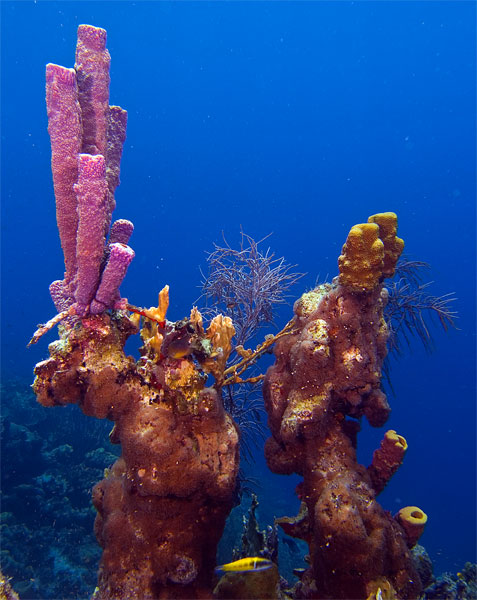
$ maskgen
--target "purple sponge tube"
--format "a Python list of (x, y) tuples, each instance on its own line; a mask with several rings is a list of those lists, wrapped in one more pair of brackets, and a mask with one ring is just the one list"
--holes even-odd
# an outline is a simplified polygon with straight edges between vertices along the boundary
[(99, 314), (112, 307), (119, 294), (119, 288), (125, 276), (130, 263), (134, 257), (134, 252), (129, 246), (119, 243), (113, 243), (110, 247), (110, 252), (108, 260), (103, 272), (99, 286), (94, 299), (91, 304), (90, 311), (93, 314)]
[(56, 280), (51, 283), (49, 288), (51, 297), (55, 305), (57, 312), (60, 313), (66, 310), (73, 304), (73, 300), (71, 292), (68, 285), (65, 280)]
[(109, 245), (116, 243), (128, 244), (130, 238), (134, 230), (134, 226), (132, 222), (128, 220), (124, 219), (118, 219), (112, 224), (109, 239)]
[(77, 265), (75, 299), (79, 313), (86, 313), (89, 304), (95, 295), (100, 277), (100, 271), (105, 242), (104, 227), (106, 216), (106, 197), (107, 187), (105, 173), (105, 161), (102, 155), (79, 154), (78, 163), (78, 183), (73, 186), (78, 199), (78, 214), (79, 220), (77, 234), (76, 257)]

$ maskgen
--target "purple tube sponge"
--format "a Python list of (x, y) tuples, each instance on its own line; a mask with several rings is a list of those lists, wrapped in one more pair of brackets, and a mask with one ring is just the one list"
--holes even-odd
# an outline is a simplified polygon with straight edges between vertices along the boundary
[(79, 219), (76, 250), (77, 268), (75, 299), (77, 304), (78, 314), (85, 314), (89, 305), (95, 294), (100, 278), (100, 271), (104, 250), (105, 241), (104, 232), (104, 223), (106, 216), (106, 199), (107, 187), (105, 173), (105, 161), (103, 155), (80, 154), (78, 162), (78, 183), (74, 186), (78, 201), (78, 213)]
[(81, 108), (83, 129), (82, 136), (82, 152), (106, 156), (107, 142), (107, 133), (109, 113), (110, 55), (106, 47), (107, 34), (105, 30), (88, 25), (79, 25), (78, 31), (75, 68), (77, 76), (78, 88), (78, 97)]
[(70, 295), (70, 290), (68, 284), (63, 280), (56, 280), (51, 283), (49, 287), (50, 295), (54, 303), (56, 309), (58, 313), (60, 313), (68, 309), (71, 305), (73, 301)]
[(90, 304), (95, 299), (95, 314), (113, 306), (119, 285), (134, 254), (130, 249), (108, 256), (116, 243), (126, 244), (133, 230), (132, 222), (124, 220), (117, 221), (110, 232), (111, 218), (115, 205), (114, 194), (119, 181), (121, 156), (126, 134), (127, 112), (118, 106), (109, 106), (110, 56), (106, 46), (106, 30), (88, 25), (79, 25), (75, 68), (71, 69), (48, 63), (46, 70), (46, 95), (49, 131), (52, 150), (52, 166), (58, 227), (65, 260), (65, 278), (51, 283), (50, 294), (59, 313), (73, 306), (77, 316), (86, 316), (90, 311)]
[(110, 246), (115, 243), (127, 244), (134, 230), (134, 226), (132, 222), (128, 220), (124, 219), (118, 219), (112, 224), (110, 232), (109, 241)]
[(107, 133), (106, 172), (106, 176), (108, 187), (108, 196), (109, 216), (107, 224), (108, 229), (111, 222), (111, 217), (115, 207), (115, 200), (114, 196), (115, 190), (120, 182), (120, 164), (124, 142), (126, 138), (127, 116), (127, 111), (118, 106), (109, 106)]
[(72, 186), (77, 180), (77, 165), (78, 157), (81, 147), (81, 114), (79, 105), (75, 70), (49, 63), (46, 67), (46, 98), (48, 121), (48, 131), (50, 135), (52, 155), (51, 162), (56, 203), (56, 212), (57, 222), (65, 263), (65, 278), (67, 283), (72, 282), (76, 269), (76, 232), (78, 224), (78, 218), (76, 210), (77, 199)]
[(127, 245), (120, 243), (113, 243), (110, 247), (110, 252), (108, 260), (101, 277), (101, 281), (96, 294), (95, 298), (91, 304), (90, 310), (92, 314), (99, 314), (112, 307), (119, 294), (119, 288), (124, 278), (130, 263), (134, 257), (134, 251)]

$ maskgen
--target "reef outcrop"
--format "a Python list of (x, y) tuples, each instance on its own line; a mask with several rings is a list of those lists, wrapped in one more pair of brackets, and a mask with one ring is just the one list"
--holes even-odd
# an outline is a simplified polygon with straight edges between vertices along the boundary
[[(230, 416), (224, 411), (219, 390), (205, 387), (206, 376), (191, 356), (175, 358), (155, 352), (147, 342), (142, 350), (143, 359), (137, 362), (124, 354), (123, 347), (128, 336), (139, 331), (133, 321), (123, 313), (85, 318), (73, 328), (64, 328), (62, 339), (50, 345), (50, 358), (36, 365), (34, 388), (38, 401), (47, 407), (77, 403), (86, 415), (115, 421), (110, 441), (121, 444), (122, 455), (93, 490), (93, 502), (98, 512), (95, 523), (95, 533), (103, 549), (96, 598), (187, 598), (206, 597), (210, 591), (217, 545), (233, 501), (238, 469), (238, 431)], [(175, 325), (165, 321), (162, 333), (164, 340), (177, 339)], [(201, 337), (205, 344), (208, 340), (205, 332)]]
[[(418, 507), (406, 507), (394, 518), (375, 501), (403, 459), (407, 441), (393, 431), (387, 432), (368, 469), (356, 462), (356, 444), (360, 418), (364, 415), (372, 426), (382, 427), (391, 411), (381, 387), (381, 372), (389, 333), (383, 311), (388, 298), (383, 279), (392, 276), (404, 243), (397, 235), (397, 215), (384, 212), (351, 229), (339, 260), (340, 275), (330, 284), (322, 284), (295, 302), (293, 319), (276, 336), (269, 336), (253, 351), (236, 346), (237, 360), (228, 365), (235, 328), (229, 316), (216, 315), (205, 330), (200, 312), (194, 307), (188, 317), (173, 323), (166, 318), (169, 301), (168, 285), (160, 291), (157, 308), (137, 308), (119, 295), (119, 288), (135, 252), (127, 245), (134, 226), (127, 220), (111, 221), (126, 126), (126, 111), (109, 105), (109, 60), (105, 30), (80, 24), (75, 69), (47, 65), (47, 103), (58, 226), (65, 259), (64, 279), (51, 283), (50, 292), (59, 314), (36, 332), (31, 344), (58, 323), (61, 338), (49, 345), (50, 357), (36, 365), (33, 388), (41, 405), (48, 407), (77, 404), (86, 416), (114, 421), (110, 442), (121, 445), (121, 455), (93, 490), (96, 536), (103, 549), (95, 598), (105, 600), (212, 597), (217, 544), (234, 501), (239, 463), (239, 431), (222, 404), (221, 391), (224, 385), (259, 382), (263, 375), (242, 379), (241, 374), (275, 343), (275, 363), (265, 375), (263, 391), (271, 434), (264, 448), (268, 465), (277, 474), (299, 473), (304, 478), (297, 491), (302, 503), (298, 517), (278, 520), (286, 532), (307, 541), (310, 551), (310, 564), (294, 593), (296, 598), (418, 599), (422, 586), (410, 552), (422, 532), (427, 517)], [(273, 597), (280, 581), (276, 567), (253, 584), (237, 577), (235, 589), (228, 578), (218, 586), (216, 594)], [(123, 350), (129, 336), (140, 333), (143, 344), (137, 361)], [(207, 387), (208, 376), (214, 376), (214, 387)]]
[(378, 504), (376, 497), (401, 462), (406, 445), (405, 440), (394, 432), (388, 432), (369, 469), (356, 462), (356, 444), (360, 418), (364, 415), (372, 426), (380, 427), (387, 421), (390, 408), (380, 384), (388, 331), (383, 314), (387, 293), (381, 282), (392, 273), (404, 243), (396, 235), (397, 218), (394, 212), (371, 216), (370, 222), (352, 227), (339, 260), (340, 276), (331, 284), (324, 284), (303, 295), (294, 305), (294, 325), (291, 334), (277, 341), (274, 351), (276, 362), (268, 371), (264, 383), (264, 397), (272, 436), (266, 442), (265, 450), (267, 462), (272, 471), (283, 474), (297, 473), (305, 478), (296, 491), (303, 505), (298, 518), (278, 520), (286, 533), (302, 538), (309, 544), (311, 566), (303, 575), (296, 597), (311, 598), (374, 598), (378, 588), (397, 598), (418, 598), (422, 586), (408, 550), (409, 537), (397, 521)]

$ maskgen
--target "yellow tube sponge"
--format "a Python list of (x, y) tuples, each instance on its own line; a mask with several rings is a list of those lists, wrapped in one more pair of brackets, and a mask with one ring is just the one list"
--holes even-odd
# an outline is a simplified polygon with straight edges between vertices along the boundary
[(370, 476), (373, 487), (377, 495), (381, 492), (401, 464), (405, 453), (408, 447), (405, 438), (399, 435), (393, 430), (386, 431), (386, 433), (378, 449), (373, 454), (372, 464), (367, 469)]
[(397, 514), (395, 518), (404, 530), (408, 546), (411, 548), (415, 545), (422, 534), (427, 520), (427, 515), (422, 510), (415, 506), (409, 506), (401, 509)]
[(397, 215), (393, 212), (386, 212), (373, 215), (368, 218), (368, 222), (377, 224), (379, 227), (379, 236), (384, 245), (384, 263), (382, 271), (383, 277), (393, 277), (397, 262), (404, 248), (404, 241), (396, 235), (397, 231)]
[(379, 238), (380, 228), (376, 223), (366, 223), (353, 226), (348, 235), (347, 240), (343, 247), (342, 252), (338, 260), (340, 274), (339, 279), (340, 284), (354, 291), (371, 291), (379, 284), (382, 274), (385, 252), (383, 241)]

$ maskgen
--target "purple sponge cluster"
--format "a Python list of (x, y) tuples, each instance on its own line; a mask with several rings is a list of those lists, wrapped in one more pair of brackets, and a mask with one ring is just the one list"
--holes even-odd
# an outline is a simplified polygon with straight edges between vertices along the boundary
[(119, 288), (134, 254), (133, 250), (127, 245), (133, 230), (133, 223), (122, 218), (111, 225), (111, 217), (115, 206), (114, 193), (119, 182), (120, 162), (126, 134), (127, 112), (117, 106), (109, 106), (110, 56), (106, 46), (106, 30), (88, 25), (79, 25), (75, 69), (70, 69), (49, 63), (46, 68), (46, 97), (49, 133), (51, 138), (53, 179), (56, 202), (57, 223), (65, 261), (64, 280), (54, 281), (50, 286), (50, 294), (59, 313), (73, 306), (77, 315), (99, 314), (113, 307), (120, 297)]

